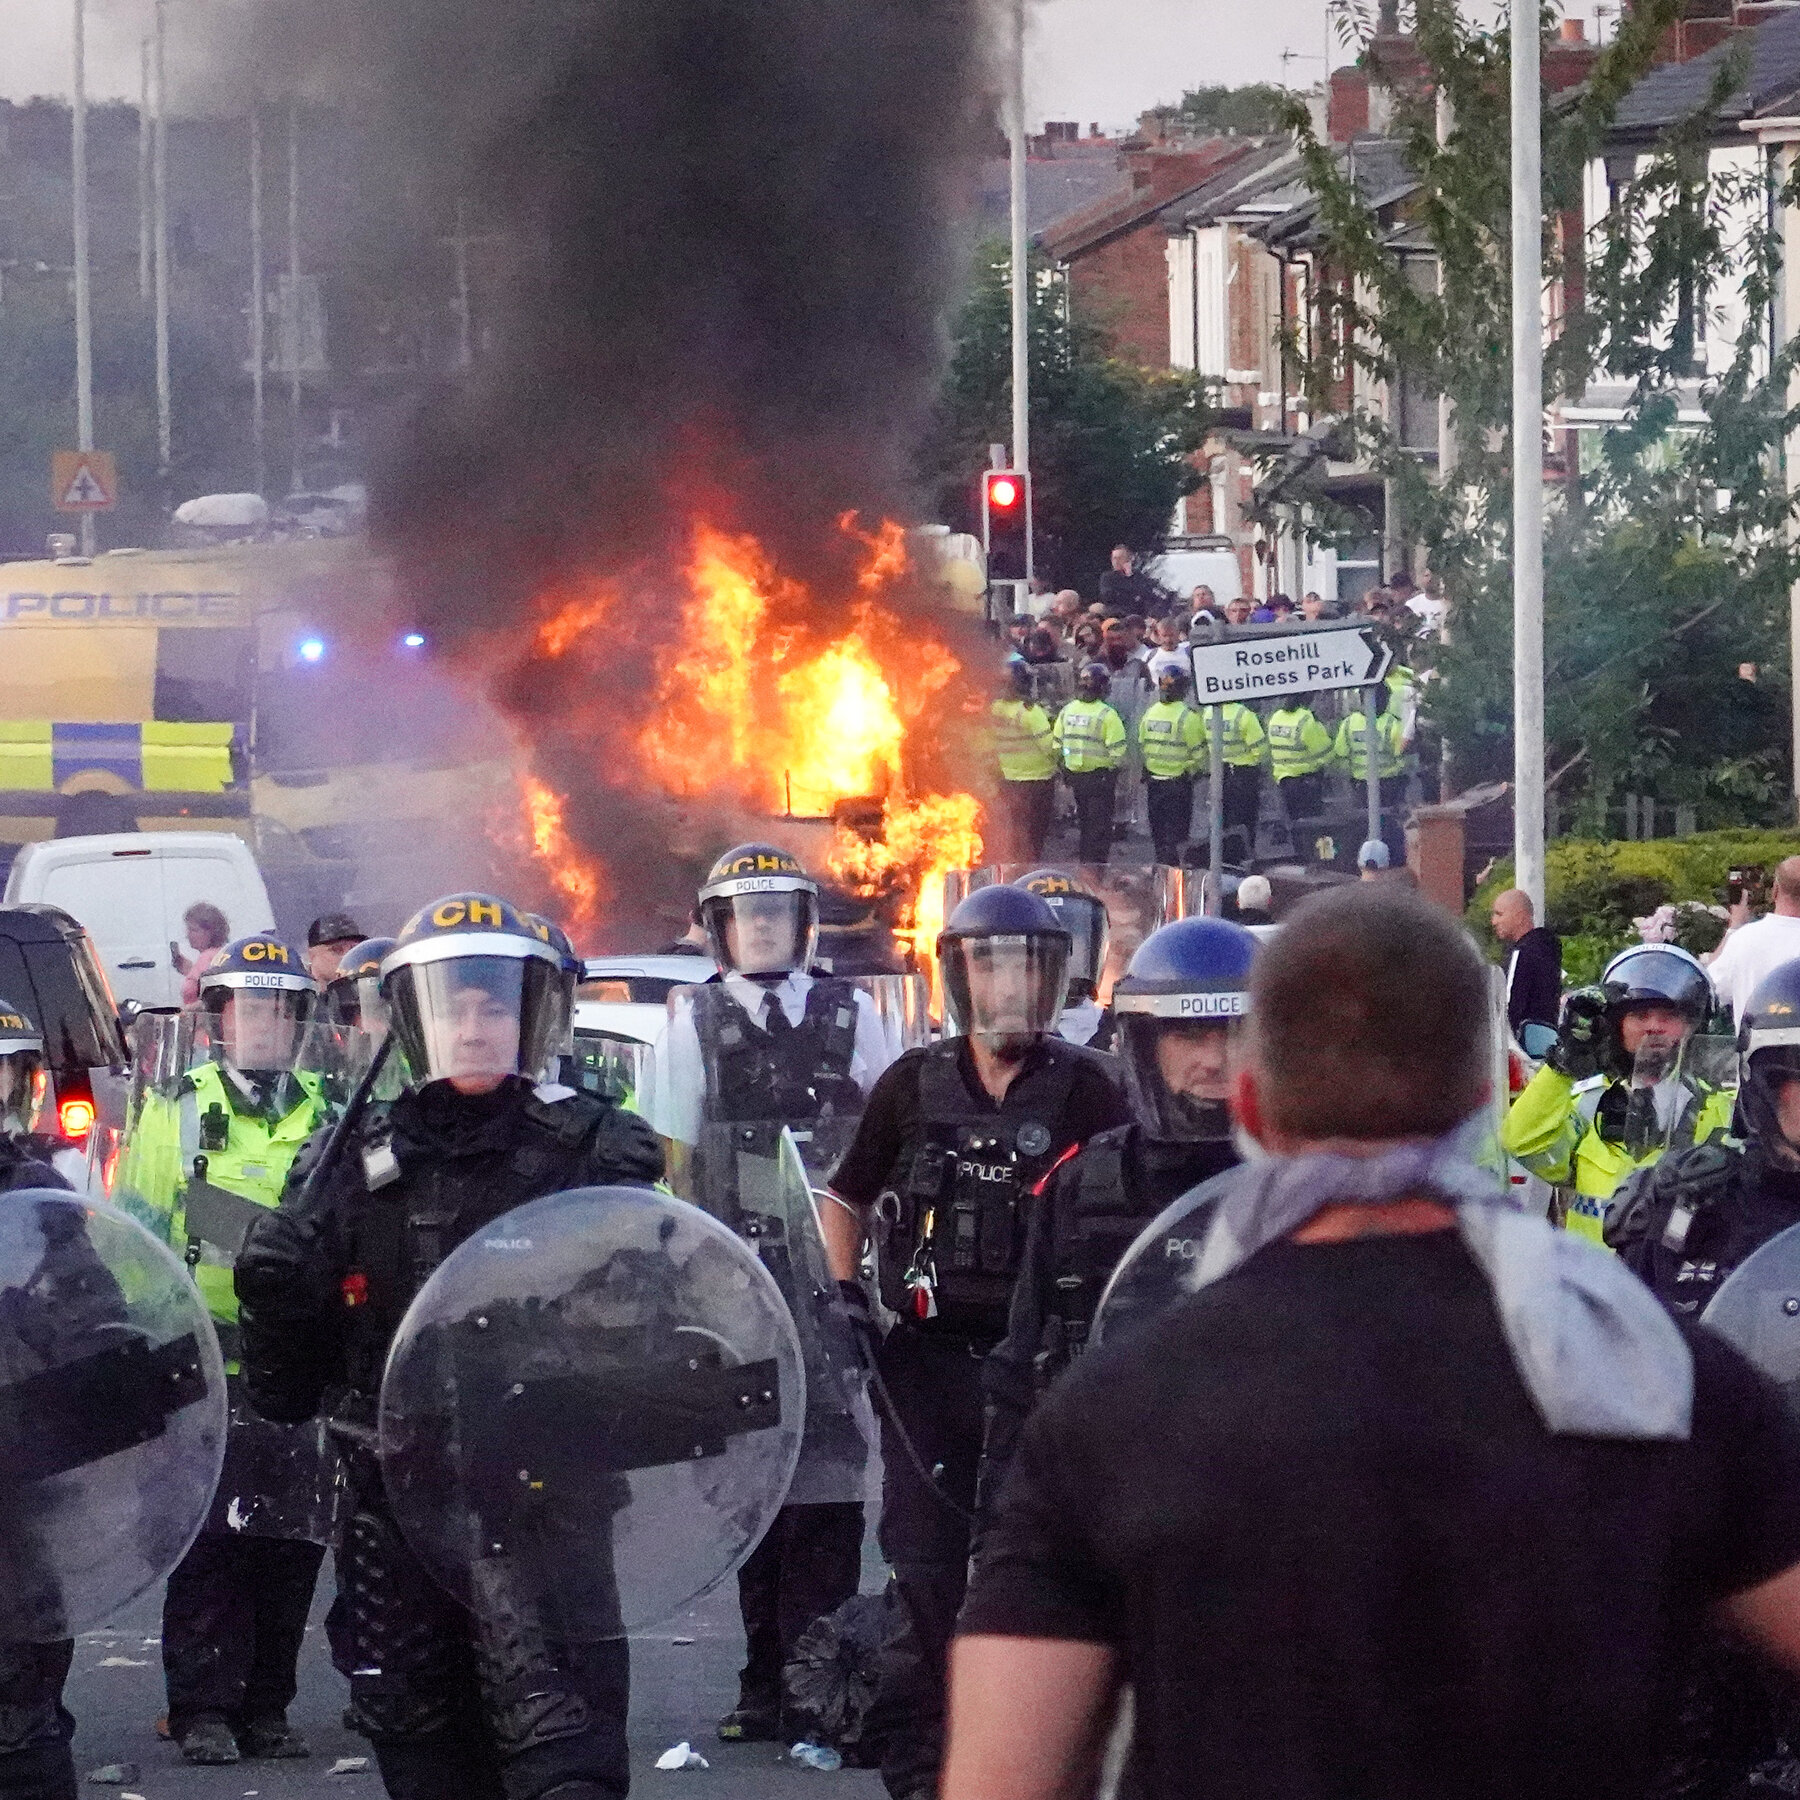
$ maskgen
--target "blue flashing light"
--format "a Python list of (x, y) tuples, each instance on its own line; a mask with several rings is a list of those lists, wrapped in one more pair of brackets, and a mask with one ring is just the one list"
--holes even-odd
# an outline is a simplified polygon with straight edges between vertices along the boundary
[(409, 631), (403, 636), (401, 641), (403, 646), (408, 649), (418, 649), (424, 647), (426, 640), (422, 633), (415, 631)]
[(299, 657), (306, 662), (316, 664), (323, 658), (326, 646), (323, 639), (316, 637), (309, 637), (301, 642), (298, 648)]

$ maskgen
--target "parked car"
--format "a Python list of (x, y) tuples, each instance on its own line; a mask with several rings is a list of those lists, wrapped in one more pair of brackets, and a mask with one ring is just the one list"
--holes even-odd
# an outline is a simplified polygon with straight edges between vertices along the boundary
[(3, 904), (44, 903), (62, 910), (84, 926), (116, 998), (152, 1009), (180, 1006), (182, 975), (173, 962), (172, 945), (186, 958), (192, 954), (185, 937), (184, 913), (196, 902), (211, 902), (225, 915), (232, 938), (275, 928), (274, 915), (263, 879), (247, 844), (227, 832), (193, 831), (66, 837), (27, 844), (20, 849), (6, 883)]
[(53, 905), (32, 903), (0, 906), (0, 995), (24, 1008), (43, 1033), (52, 1091), (42, 1129), (76, 1149), (83, 1147), (96, 1117), (96, 1077), (122, 1079), (128, 1055), (115, 1002), (90, 940), (77, 920)]

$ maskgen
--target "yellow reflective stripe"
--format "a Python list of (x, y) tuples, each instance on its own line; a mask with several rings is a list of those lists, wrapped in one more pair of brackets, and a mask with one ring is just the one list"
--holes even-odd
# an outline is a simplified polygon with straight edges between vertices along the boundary
[(143, 785), (146, 791), (222, 792), (231, 785), (233, 771), (231, 764), (232, 727), (229, 723), (151, 721), (140, 726)]
[(0, 721), (0, 788), (51, 791), (54, 787), (53, 726), (49, 721)]

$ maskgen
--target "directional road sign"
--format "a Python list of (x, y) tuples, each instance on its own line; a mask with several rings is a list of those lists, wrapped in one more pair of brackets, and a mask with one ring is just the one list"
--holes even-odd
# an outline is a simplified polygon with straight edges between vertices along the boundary
[(116, 506), (118, 487), (115, 463), (111, 452), (90, 451), (55, 451), (52, 456), (51, 495), (54, 508), (61, 512), (89, 513), (110, 510)]
[(1191, 651), (1194, 673), (1194, 702), (1201, 705), (1297, 696), (1309, 692), (1360, 687), (1381, 681), (1392, 663), (1392, 652), (1372, 627), (1262, 636), (1213, 645), (1193, 644)]

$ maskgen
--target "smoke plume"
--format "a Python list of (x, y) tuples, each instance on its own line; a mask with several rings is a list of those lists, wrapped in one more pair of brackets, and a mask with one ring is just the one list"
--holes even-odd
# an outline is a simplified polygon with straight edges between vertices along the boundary
[[(773, 564), (829, 599), (853, 595), (861, 546), (838, 526), (841, 515), (909, 517), (908, 455), (935, 388), (982, 143), (991, 126), (983, 0), (391, 0), (279, 0), (237, 15), (249, 37), (233, 79), (340, 112), (380, 164), (368, 177), (398, 197), (392, 258), (430, 252), (434, 288), (443, 289), (441, 237), (458, 215), (478, 239), (477, 353), (466, 378), (447, 383), (397, 429), (373, 483), (375, 533), (397, 558), (416, 618), (482, 678), (568, 803), (565, 824), (643, 899), (668, 855), (666, 824), (594, 734), (630, 736), (654, 694), (654, 655), (679, 628), (678, 601), (696, 519), (758, 538)], [(613, 592), (603, 650), (552, 665), (529, 651), (549, 593)]]

